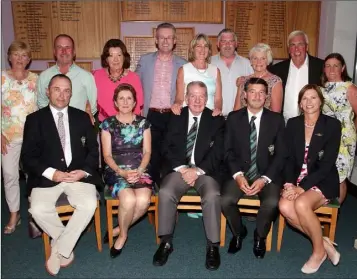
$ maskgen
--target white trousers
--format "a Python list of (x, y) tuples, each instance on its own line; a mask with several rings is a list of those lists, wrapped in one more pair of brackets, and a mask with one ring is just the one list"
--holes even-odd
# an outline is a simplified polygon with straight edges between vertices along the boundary
[(2, 170), (4, 181), (5, 196), (10, 212), (15, 212), (19, 211), (20, 207), (20, 195), (19, 172), (19, 165), (21, 149), (22, 145), (22, 141), (15, 142), (11, 142), (7, 147), (7, 154), (2, 156)]
[[(58, 248), (58, 252), (63, 256), (67, 258), (69, 257), (81, 234), (92, 218), (97, 206), (96, 189), (94, 185), (80, 182), (70, 183), (63, 182), (53, 187), (45, 188), (33, 188), (31, 194), (31, 206), (29, 210), (37, 224), (53, 239)], [(74, 212), (66, 226), (64, 226), (57, 213), (55, 205), (57, 200), (62, 193), (65, 193), (70, 204), (75, 208)]]

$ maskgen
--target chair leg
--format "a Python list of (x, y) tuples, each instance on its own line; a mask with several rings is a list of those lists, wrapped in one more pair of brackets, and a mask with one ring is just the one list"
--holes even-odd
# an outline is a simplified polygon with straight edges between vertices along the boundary
[(46, 262), (49, 258), (51, 253), (51, 248), (50, 241), (49, 237), (47, 233), (43, 232), (42, 236), (44, 244), (45, 256), (45, 260)]
[(159, 201), (157, 196), (156, 198), (155, 205), (155, 229), (156, 243), (159, 244), (160, 244), (160, 239), (158, 235), (159, 218), (158, 217), (158, 205)]
[(98, 251), (100, 252), (102, 251), (101, 230), (100, 213), (100, 205), (98, 200), (97, 203), (97, 207), (95, 211), (94, 218), (95, 228), (97, 244)]
[(277, 245), (277, 251), (280, 252), (282, 241), (283, 233), (285, 226), (285, 219), (280, 213), (279, 218), (278, 232)]
[(268, 234), (266, 240), (266, 249), (267, 251), (271, 251), (272, 246), (272, 242), (273, 228), (273, 222), (272, 222), (269, 233)]
[(221, 212), (221, 219), (220, 236), (220, 246), (223, 247), (225, 246), (226, 230), (226, 224), (227, 222), (225, 217)]
[(338, 214), (338, 210), (339, 209), (335, 208), (332, 210), (331, 221), (329, 235), (329, 237), (331, 241), (335, 241), (335, 236), (337, 221)]
[(329, 237), (330, 227), (330, 223), (324, 223), (323, 226), (323, 235)]
[(110, 249), (113, 245), (113, 205), (110, 199), (106, 201), (107, 219), (107, 226), (109, 243), (109, 247)]
[(155, 216), (154, 212), (148, 212), (148, 216), (149, 222), (151, 225), (155, 225)]

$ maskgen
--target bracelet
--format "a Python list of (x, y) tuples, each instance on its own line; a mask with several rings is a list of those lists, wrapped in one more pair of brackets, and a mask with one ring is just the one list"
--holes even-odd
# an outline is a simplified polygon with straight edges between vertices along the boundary
[(139, 167), (137, 168), (138, 172), (142, 173), (141, 174), (145, 172), (145, 169), (141, 167)]

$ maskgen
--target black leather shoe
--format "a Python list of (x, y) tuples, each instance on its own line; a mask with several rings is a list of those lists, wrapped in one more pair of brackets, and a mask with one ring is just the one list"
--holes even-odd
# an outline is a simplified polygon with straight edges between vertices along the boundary
[(110, 250), (110, 256), (111, 258), (115, 258), (121, 254), (122, 250), (123, 249), (117, 249), (113, 246), (115, 245), (113, 245)]
[(242, 246), (243, 239), (247, 236), (247, 228), (244, 226), (241, 233), (238, 235), (233, 237), (230, 242), (228, 250), (228, 253), (233, 254), (234, 254), (241, 250)]
[[(103, 239), (103, 243), (107, 244), (108, 242), (109, 244), (109, 240), (108, 231), (106, 231), (106, 233), (104, 235)], [(119, 236), (113, 236), (113, 240), (114, 244), (115, 242), (118, 237)]]
[(169, 256), (173, 251), (173, 246), (167, 242), (162, 242), (153, 257), (153, 265), (157, 266), (161, 266), (165, 265), (167, 261)]
[(205, 265), (208, 270), (216, 270), (219, 268), (220, 264), (220, 260), (219, 247), (215, 246), (211, 246), (207, 247), (207, 248)]
[(259, 237), (256, 231), (254, 233), (254, 239), (253, 252), (256, 258), (261, 259), (263, 259), (265, 255), (266, 249), (266, 239), (264, 238)]

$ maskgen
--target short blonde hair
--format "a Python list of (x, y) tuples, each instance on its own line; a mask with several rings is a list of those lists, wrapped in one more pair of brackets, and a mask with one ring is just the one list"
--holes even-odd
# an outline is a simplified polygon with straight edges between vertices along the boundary
[(302, 36), (300, 35), (304, 36), (306, 44), (309, 44), (309, 42), (307, 34), (303, 31), (299, 30), (294, 30), (296, 31), (292, 31), (289, 35), (287, 39), (287, 44), (289, 48), (290, 40), (293, 38), (297, 36)]
[(7, 52), (8, 60), (9, 63), (11, 67), (12, 66), (9, 58), (13, 52), (20, 51), (25, 51), (30, 60), (31, 60), (31, 51), (29, 46), (25, 42), (19, 41), (13, 41), (9, 47)]
[(265, 52), (267, 57), (268, 65), (272, 63), (273, 59), (272, 51), (269, 45), (264, 43), (259, 43), (252, 47), (249, 53), (249, 57), (251, 60), (251, 58), (255, 52)]
[(209, 39), (208, 40), (208, 36), (202, 33), (198, 34), (191, 40), (191, 41), (189, 45), (188, 56), (188, 60), (189, 62), (193, 62), (196, 58), (194, 54), (194, 49), (197, 45), (199, 40), (203, 39), (207, 44), (209, 49), (207, 59), (206, 57), (206, 62), (209, 64), (212, 53), (212, 45)]

